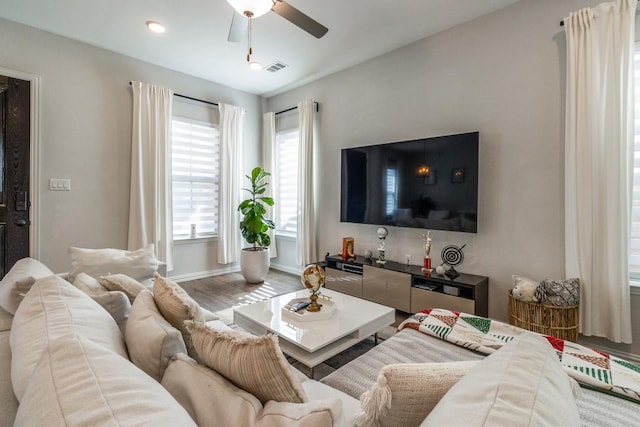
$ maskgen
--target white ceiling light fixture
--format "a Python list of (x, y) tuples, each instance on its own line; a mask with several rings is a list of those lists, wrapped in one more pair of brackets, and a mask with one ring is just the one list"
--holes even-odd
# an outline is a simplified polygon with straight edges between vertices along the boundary
[(248, 64), (251, 70), (260, 70), (263, 68), (260, 62), (256, 61), (250, 61), (249, 64)]
[(163, 33), (167, 30), (166, 29), (164, 25), (156, 21), (154, 21), (150, 20), (145, 23), (149, 30), (155, 33), (159, 34)]
[(273, 0), (227, 0), (230, 5), (240, 14), (245, 16), (249, 18), (256, 18), (261, 16), (265, 14), (270, 11), (273, 6), (274, 2)]

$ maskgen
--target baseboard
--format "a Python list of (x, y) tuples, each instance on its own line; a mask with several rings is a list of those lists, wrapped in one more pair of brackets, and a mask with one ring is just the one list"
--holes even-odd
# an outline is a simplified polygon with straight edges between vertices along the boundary
[(170, 279), (175, 282), (181, 282), (200, 279), (232, 273), (241, 271), (238, 265), (234, 267), (231, 267), (206, 271), (190, 273), (174, 276), (169, 276)]
[(294, 267), (277, 264), (272, 262), (270, 265), (270, 268), (288, 273), (296, 275), (301, 275), (303, 268), (301, 267), (298, 268)]

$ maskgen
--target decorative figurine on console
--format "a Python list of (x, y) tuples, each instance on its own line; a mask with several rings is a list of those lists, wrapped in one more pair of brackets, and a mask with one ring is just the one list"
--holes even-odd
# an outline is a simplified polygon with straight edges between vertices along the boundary
[(343, 240), (342, 254), (342, 258), (346, 261), (355, 259), (354, 242), (354, 238), (352, 237), (344, 237)]
[(385, 253), (385, 240), (388, 234), (388, 231), (386, 227), (379, 227), (377, 230), (377, 235), (380, 242), (378, 248), (378, 259), (375, 263), (382, 264), (386, 264)]
[(459, 276), (459, 274), (454, 267), (459, 266), (464, 260), (464, 255), (462, 251), (466, 245), (466, 244), (460, 247), (453, 245), (449, 245), (444, 247), (441, 253), (442, 262), (450, 267), (443, 273), (451, 280), (453, 280)]
[(431, 273), (432, 270), (431, 265), (430, 251), (431, 249), (431, 230), (428, 230), (427, 233), (422, 235), (425, 240), (424, 246), (425, 254), (422, 272)]
[(305, 267), (301, 276), (301, 282), (306, 288), (310, 290), (311, 294), (310, 298), (311, 302), (309, 306), (305, 309), (309, 312), (317, 312), (321, 310), (322, 305), (317, 303), (318, 296), (320, 289), (325, 283), (325, 272), (323, 268), (316, 264), (310, 264)]

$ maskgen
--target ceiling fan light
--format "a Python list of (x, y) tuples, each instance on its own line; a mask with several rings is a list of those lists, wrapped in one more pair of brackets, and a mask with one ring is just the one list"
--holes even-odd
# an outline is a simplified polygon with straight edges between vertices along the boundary
[[(273, 5), (273, 0), (227, 0), (228, 2), (239, 14), (253, 18), (256, 18), (265, 14), (270, 11)], [(250, 16), (246, 13), (249, 12)]]
[(250, 61), (249, 64), (248, 64), (251, 70), (260, 70), (263, 68), (260, 62), (256, 61)]

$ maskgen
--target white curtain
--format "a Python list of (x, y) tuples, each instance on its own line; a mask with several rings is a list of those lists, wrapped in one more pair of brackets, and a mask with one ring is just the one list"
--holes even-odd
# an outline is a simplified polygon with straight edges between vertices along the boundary
[(131, 251), (151, 243), (155, 245), (157, 258), (167, 263), (167, 271), (172, 270), (172, 228), (170, 146), (173, 91), (141, 82), (132, 82), (133, 97), (130, 209), (129, 214), (128, 247)]
[(243, 110), (237, 106), (220, 103), (220, 184), (218, 254), (218, 263), (223, 264), (235, 262), (239, 260), (239, 252), (241, 248), (239, 222), (239, 214), (237, 209), (241, 199), (240, 190), (242, 186), (242, 155), (243, 133)]
[(314, 114), (313, 110), (314, 104), (312, 100), (304, 100), (297, 104), (300, 130), (299, 128), (300, 139), (299, 143), (298, 172), (298, 216), (296, 245), (297, 249), (297, 264), (304, 265), (317, 261), (316, 250), (316, 228), (315, 217), (313, 156), (314, 134)]
[(630, 296), (628, 265), (628, 247), (630, 220), (633, 156), (633, 42), (636, 0), (619, 0), (574, 12), (564, 20), (567, 45), (566, 127), (565, 132), (565, 256), (567, 277), (579, 277), (582, 283), (580, 307), (580, 332), (585, 335), (605, 337), (614, 342), (631, 343)]
[[(275, 141), (275, 113), (271, 112), (266, 112), (263, 116), (263, 168), (272, 175), (269, 180), (269, 185), (264, 195), (268, 197), (273, 197), (274, 193), (273, 189), (277, 181), (277, 175), (275, 157), (276, 144)], [(274, 230), (270, 230), (269, 235), (271, 239), (271, 243), (269, 247), (271, 258), (277, 257), (277, 248)], [(265, 206), (267, 211), (266, 218), (274, 220), (274, 207)], [(276, 200), (276, 204), (279, 202)]]

